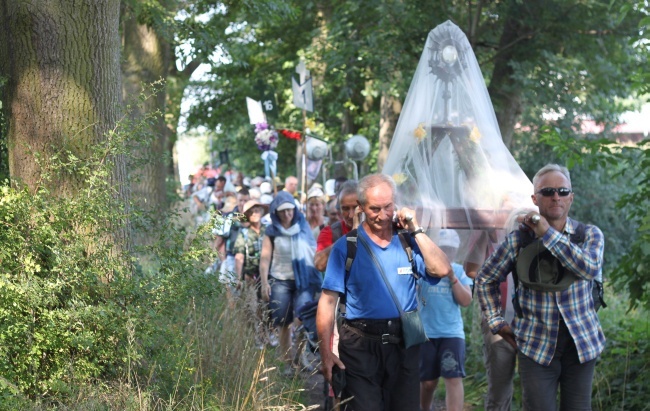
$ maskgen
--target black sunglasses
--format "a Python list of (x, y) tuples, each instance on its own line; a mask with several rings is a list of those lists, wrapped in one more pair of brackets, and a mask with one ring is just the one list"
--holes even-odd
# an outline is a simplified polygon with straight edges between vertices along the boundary
[(545, 197), (549, 197), (553, 196), (556, 192), (560, 197), (564, 197), (570, 195), (568, 194), (572, 193), (572, 189), (563, 187), (559, 188), (553, 188), (548, 187), (540, 189), (536, 194), (540, 194)]

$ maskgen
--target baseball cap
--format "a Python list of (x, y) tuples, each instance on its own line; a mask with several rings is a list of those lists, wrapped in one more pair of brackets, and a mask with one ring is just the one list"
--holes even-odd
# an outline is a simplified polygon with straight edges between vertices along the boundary
[(455, 230), (449, 229), (441, 229), (439, 233), (439, 237), (438, 244), (439, 248), (444, 246), (452, 248), (459, 248), (460, 244), (460, 238), (458, 234)]
[(276, 211), (280, 211), (288, 209), (292, 209), (296, 207), (295, 204), (294, 204), (290, 202), (286, 202), (281, 204), (276, 208)]

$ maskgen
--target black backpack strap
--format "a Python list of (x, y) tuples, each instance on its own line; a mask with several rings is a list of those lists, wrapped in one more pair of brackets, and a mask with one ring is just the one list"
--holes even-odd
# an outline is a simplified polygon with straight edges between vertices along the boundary
[(347, 279), (353, 262), (356, 256), (357, 244), (357, 230), (355, 229), (350, 231), (350, 232), (346, 234), (347, 254), (346, 263), (345, 267), (346, 273), (345, 284), (347, 284)]
[(574, 233), (570, 235), (570, 241), (575, 244), (581, 244), (583, 243), (585, 239), (585, 235), (586, 227), (582, 222), (577, 222), (576, 220), (577, 225)]
[(411, 265), (414, 277), (415, 276), (418, 280), (421, 276), (417, 273), (416, 268), (415, 261), (413, 257), (413, 250), (410, 243), (406, 238), (405, 234), (409, 233), (405, 230), (400, 230), (398, 233), (398, 237), (402, 246), (402, 247), (407, 255), (409, 262)]
[[(607, 305), (604, 299), (604, 287), (602, 282), (595, 279), (592, 282), (592, 297), (594, 301), (594, 307), (597, 312), (601, 307), (606, 308)], [(575, 232), (570, 236), (570, 242), (577, 244), (581, 244), (585, 241), (586, 233), (586, 225), (580, 222), (574, 220), (577, 224), (575, 228)]]
[(338, 239), (342, 237), (342, 225), (341, 221), (337, 221), (330, 226), (331, 227), (332, 237), (332, 244), (336, 242)]
[(346, 242), (347, 250), (345, 267), (344, 288), (344, 293), (340, 295), (340, 304), (345, 305), (346, 301), (347, 289), (347, 283), (349, 278), (351, 266), (356, 256), (357, 246), (357, 229), (354, 229), (346, 234)]

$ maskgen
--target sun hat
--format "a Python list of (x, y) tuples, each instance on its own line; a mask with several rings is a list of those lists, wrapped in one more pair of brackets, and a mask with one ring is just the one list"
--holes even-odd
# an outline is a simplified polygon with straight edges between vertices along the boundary
[(259, 201), (254, 199), (246, 202), (244, 205), (242, 213), (247, 217), (249, 217), (249, 211), (253, 208), (257, 206), (263, 208), (263, 212), (262, 215), (263, 215), (267, 214), (269, 210), (269, 206), (265, 204), (263, 204)]
[(224, 214), (229, 213), (233, 211), (237, 204), (236, 196), (232, 195), (227, 195), (224, 199), (224, 203), (222, 208), (220, 210), (222, 214)]
[(268, 182), (264, 181), (266, 182), (262, 182), (259, 187), (262, 194), (268, 194), (272, 193), (272, 185)]
[(559, 260), (553, 256), (549, 250), (544, 246), (541, 240), (536, 240), (521, 250), (517, 258), (516, 270), (519, 281), (527, 287), (534, 290), (541, 291), (548, 291), (553, 292), (566, 290), (577, 278), (573, 273), (563, 267)]
[(312, 198), (316, 198), (323, 199), (324, 195), (324, 194), (323, 190), (319, 187), (313, 187), (308, 191), (307, 196), (307, 200), (311, 199)]

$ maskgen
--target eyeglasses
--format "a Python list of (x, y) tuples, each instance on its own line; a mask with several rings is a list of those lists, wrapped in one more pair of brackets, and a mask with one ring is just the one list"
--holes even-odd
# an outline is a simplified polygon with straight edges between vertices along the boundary
[(552, 197), (556, 193), (561, 197), (565, 197), (572, 193), (572, 189), (564, 187), (556, 188), (555, 188), (548, 187), (540, 189), (536, 194), (540, 194), (545, 197)]

